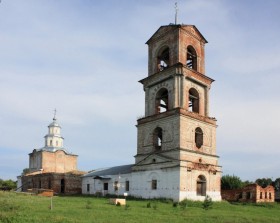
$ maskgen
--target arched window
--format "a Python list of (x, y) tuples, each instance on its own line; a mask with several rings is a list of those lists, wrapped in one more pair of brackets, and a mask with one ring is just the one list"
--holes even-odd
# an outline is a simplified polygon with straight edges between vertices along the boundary
[(154, 149), (157, 151), (162, 149), (162, 129), (159, 127), (158, 127), (154, 130), (153, 137), (153, 141)]
[(199, 175), (197, 179), (197, 196), (206, 196), (206, 180), (204, 176), (203, 175)]
[(194, 70), (197, 70), (197, 55), (195, 50), (192, 46), (188, 46), (187, 49), (187, 61), (186, 63), (187, 67), (188, 67)]
[(195, 130), (195, 143), (197, 148), (201, 148), (201, 147), (203, 144), (203, 132), (201, 128), (197, 127)]
[(165, 69), (170, 65), (169, 56), (169, 49), (168, 47), (161, 49), (158, 55), (157, 60), (158, 71), (161, 71)]
[(168, 90), (164, 88), (159, 91), (158, 92), (156, 96), (156, 113), (158, 114), (164, 112), (168, 110)]
[(189, 109), (188, 109), (189, 111), (199, 113), (199, 94), (196, 89), (192, 88), (189, 91)]

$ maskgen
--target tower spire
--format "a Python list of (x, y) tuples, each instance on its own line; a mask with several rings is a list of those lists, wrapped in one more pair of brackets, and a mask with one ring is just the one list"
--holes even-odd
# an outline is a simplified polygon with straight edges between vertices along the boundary
[(54, 115), (53, 119), (55, 122), (56, 118), (56, 113), (57, 111), (55, 107), (54, 111)]
[(177, 24), (178, 10), (179, 10), (177, 6), (177, 2), (175, 2), (175, 26)]

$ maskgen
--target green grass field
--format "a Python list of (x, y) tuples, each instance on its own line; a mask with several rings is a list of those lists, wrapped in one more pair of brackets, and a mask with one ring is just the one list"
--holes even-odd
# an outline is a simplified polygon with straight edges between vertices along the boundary
[[(127, 200), (127, 207), (121, 206), (115, 206), (108, 203), (108, 199), (104, 198), (69, 196), (62, 197), (56, 196), (52, 198), (53, 205), (53, 209), (50, 210), (51, 198), (19, 194), (11, 192), (0, 192), (0, 223), (16, 222), (20, 223), (27, 222), (41, 223), (49, 222), (53, 223), (60, 222), (83, 222), (98, 223), (102, 222), (107, 223), (141, 222), (146, 223), (152, 222), (155, 223), (159, 222), (174, 223), (178, 222), (205, 223), (217, 223), (221, 222), (226, 223), (238, 223), (247, 222), (258, 223), (256, 222), (267, 223), (280, 222), (280, 204), (261, 204), (257, 205), (253, 204), (232, 204), (225, 202), (214, 202), (212, 208), (208, 210), (202, 209), (202, 202), (194, 202), (188, 201), (185, 208), (179, 205), (175, 207), (171, 201), (157, 200), (153, 200), (149, 201), (145, 200), (138, 201), (134, 200)], [(146, 208), (148, 203), (151, 203), (150, 208)]]

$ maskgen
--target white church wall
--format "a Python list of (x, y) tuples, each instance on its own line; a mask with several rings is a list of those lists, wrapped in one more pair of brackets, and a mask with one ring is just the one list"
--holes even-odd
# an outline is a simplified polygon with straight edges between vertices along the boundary
[[(157, 170), (145, 171), (133, 172), (132, 179), (132, 188), (131, 195), (138, 197), (149, 199), (150, 198), (169, 198), (175, 200), (175, 201), (179, 199), (179, 182), (180, 178), (178, 168), (172, 169)], [(157, 181), (156, 189), (152, 189), (152, 183), (153, 179)]]

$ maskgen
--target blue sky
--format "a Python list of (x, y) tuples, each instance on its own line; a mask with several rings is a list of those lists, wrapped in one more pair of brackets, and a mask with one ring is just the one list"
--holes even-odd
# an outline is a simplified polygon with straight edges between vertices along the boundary
[[(15, 179), (28, 164), (28, 155), (33, 149), (42, 147), (44, 143), (43, 137), (47, 132), (47, 126), (52, 120), (54, 107), (57, 109), (57, 118), (62, 127), (62, 134), (65, 139), (65, 147), (70, 151), (79, 155), (78, 166), (80, 170), (89, 170), (103, 167), (133, 163), (136, 152), (136, 119), (144, 114), (144, 93), (138, 80), (147, 76), (147, 47), (145, 43), (160, 26), (174, 22), (174, 0), (121, 0), (117, 1), (69, 0), (2, 0), (0, 6), (0, 179)], [(178, 0), (179, 11), (178, 22), (195, 25), (209, 42), (206, 46), (206, 75), (216, 80), (212, 85), (210, 100), (210, 115), (218, 119), (217, 142), (217, 151), (224, 174), (235, 174), (245, 180), (254, 180), (259, 177), (280, 177), (278, 167), (280, 152), (279, 146), (280, 76), (279, 13), (280, 1), (276, 0), (263, 1), (259, 0)]]

